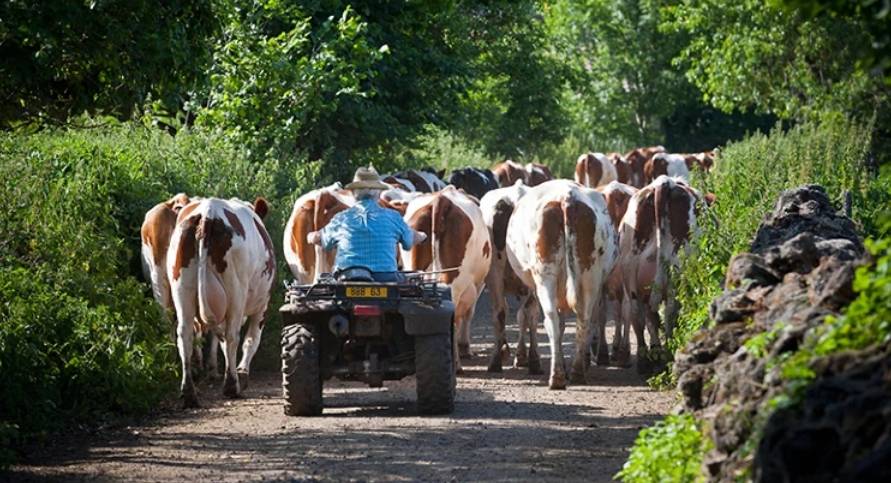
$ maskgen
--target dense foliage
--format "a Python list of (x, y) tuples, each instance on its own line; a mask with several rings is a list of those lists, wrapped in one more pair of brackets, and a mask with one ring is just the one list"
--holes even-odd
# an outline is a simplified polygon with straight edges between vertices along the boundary
[(158, 101), (160, 107), (175, 112), (206, 79), (205, 71), (209, 57), (210, 38), (218, 31), (213, 0), (174, 0), (102, 0), (80, 1), (58, 0), (8, 0), (0, 3), (0, 103), (0, 129), (43, 122), (66, 122), (71, 115), (79, 115), (85, 111), (108, 114), (126, 118), (148, 101)]
[[(0, 135), (0, 193), (6, 202), (0, 209), (0, 321), (0, 371), (4, 376), (4, 390), (0, 392), (0, 442), (22, 441), (68, 422), (107, 413), (138, 413), (147, 411), (169, 394), (177, 375), (173, 329), (151, 297), (148, 287), (141, 281), (139, 228), (147, 209), (178, 191), (250, 199), (263, 194), (271, 199), (273, 210), (266, 221), (278, 246), (293, 194), (313, 179), (298, 163), (253, 165), (242, 150), (201, 136), (182, 133), (174, 139), (163, 132), (125, 125), (76, 131), (49, 131), (28, 136)], [(271, 320), (270, 331), (277, 331), (277, 321)]]
[(684, 482), (705, 481), (700, 472), (703, 456), (709, 448), (710, 439), (703, 436), (702, 431), (697, 425), (696, 421), (690, 414), (670, 415), (653, 426), (640, 431), (635, 443), (634, 450), (622, 469), (615, 477), (627, 482), (648, 482), (661, 481)]
[(707, 323), (709, 302), (721, 292), (725, 269), (732, 255), (747, 249), (764, 214), (769, 211), (781, 191), (802, 184), (815, 183), (823, 185), (838, 206), (842, 206), (844, 191), (851, 192), (853, 217), (868, 233), (876, 231), (874, 223), (879, 210), (890, 200), (887, 189), (874, 179), (865, 163), (870, 143), (870, 126), (847, 122), (799, 125), (786, 132), (776, 127), (769, 135), (757, 134), (744, 141), (730, 144), (723, 150), (715, 169), (709, 176), (693, 179), (703, 191), (715, 193), (717, 201), (699, 223), (701, 231), (691, 255), (682, 260), (680, 271), (675, 276), (682, 307), (674, 337), (668, 344), (672, 351), (686, 344), (691, 335)]

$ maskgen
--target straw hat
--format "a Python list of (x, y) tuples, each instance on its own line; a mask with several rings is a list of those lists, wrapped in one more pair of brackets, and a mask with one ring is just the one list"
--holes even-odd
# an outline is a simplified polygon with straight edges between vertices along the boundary
[(378, 173), (372, 165), (367, 167), (361, 167), (356, 170), (353, 181), (345, 186), (346, 189), (354, 190), (355, 189), (377, 189), (386, 190), (392, 187), (382, 182)]

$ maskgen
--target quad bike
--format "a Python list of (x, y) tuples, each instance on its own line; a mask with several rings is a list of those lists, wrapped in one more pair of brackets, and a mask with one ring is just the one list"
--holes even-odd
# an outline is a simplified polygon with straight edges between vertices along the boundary
[(430, 273), (401, 272), (392, 277), (397, 281), (381, 282), (379, 277), (365, 268), (353, 267), (330, 274), (323, 274), (317, 283), (310, 285), (286, 283), (285, 304), (280, 309), (282, 320), (282, 360), (284, 411), (288, 416), (319, 416), (323, 409), (322, 387), (324, 381), (334, 376), (340, 379), (365, 381), (370, 387), (381, 387), (384, 380), (398, 380), (416, 374), (417, 409), (420, 414), (444, 414), (453, 412), (456, 382), (452, 348), (454, 306), (448, 288), (430, 280)]

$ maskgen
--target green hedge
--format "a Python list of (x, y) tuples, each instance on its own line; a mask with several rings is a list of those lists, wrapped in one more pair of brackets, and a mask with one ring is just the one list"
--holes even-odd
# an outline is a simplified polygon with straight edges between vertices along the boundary
[(691, 336), (708, 322), (708, 307), (712, 299), (721, 293), (725, 270), (731, 257), (735, 254), (747, 250), (762, 219), (773, 207), (782, 190), (810, 183), (823, 185), (836, 206), (842, 207), (845, 190), (852, 194), (852, 217), (867, 234), (876, 232), (877, 211), (883, 208), (889, 200), (887, 186), (870, 174), (865, 164), (870, 149), (872, 125), (848, 122), (819, 125), (801, 125), (784, 132), (779, 126), (768, 134), (755, 134), (740, 142), (731, 144), (722, 150), (713, 172), (703, 177), (695, 169), (693, 183), (704, 192), (714, 192), (717, 201), (699, 221), (701, 233), (690, 256), (682, 260), (679, 272), (674, 274), (682, 307), (673, 339), (667, 342), (672, 351), (684, 346)]
[[(138, 414), (151, 408), (175, 389), (178, 372), (172, 324), (164, 318), (141, 275), (139, 227), (147, 209), (178, 192), (204, 196), (238, 197), (249, 201), (262, 194), (271, 201), (272, 211), (265, 222), (278, 249), (291, 204), (300, 191), (315, 183), (314, 164), (271, 160), (260, 164), (250, 162), (242, 149), (222, 142), (207, 134), (182, 132), (175, 138), (162, 132), (132, 124), (93, 125), (87, 129), (46, 131), (34, 134), (0, 133), (0, 233), (0, 372), (4, 377), (4, 388), (0, 393), (0, 461), (9, 461), (9, 448), (70, 422), (112, 413)], [(277, 307), (286, 267), (281, 265), (258, 366), (278, 367)]]

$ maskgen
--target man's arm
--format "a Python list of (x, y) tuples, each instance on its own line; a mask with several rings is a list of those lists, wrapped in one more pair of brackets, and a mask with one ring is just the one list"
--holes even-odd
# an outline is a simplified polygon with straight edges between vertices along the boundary
[(408, 250), (426, 240), (427, 236), (424, 232), (412, 230), (402, 218), (397, 216), (397, 221), (396, 221), (399, 231), (399, 242), (404, 250)]

